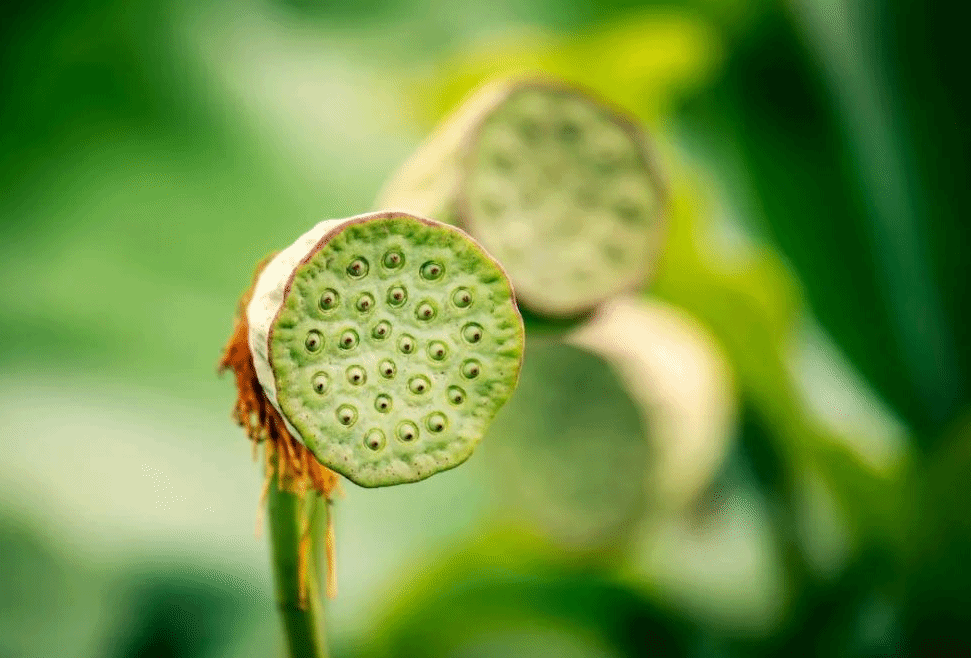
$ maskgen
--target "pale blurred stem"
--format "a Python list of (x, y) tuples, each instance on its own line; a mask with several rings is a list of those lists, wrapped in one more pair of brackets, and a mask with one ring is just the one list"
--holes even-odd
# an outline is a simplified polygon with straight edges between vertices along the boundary
[[(318, 585), (317, 550), (311, 549), (308, 559), (315, 563), (306, 568), (305, 601), (301, 602), (301, 587), (299, 577), (299, 546), (302, 533), (305, 529), (306, 513), (302, 508), (300, 497), (279, 489), (277, 477), (273, 476), (267, 496), (267, 513), (276, 603), (282, 617), (284, 631), (290, 658), (327, 658), (326, 636), (323, 621), (323, 608)], [(310, 521), (310, 531), (315, 540), (321, 537), (319, 530), (323, 525), (320, 518), (329, 513), (328, 506), (325, 501), (315, 501), (316, 493), (310, 492), (305, 504), (312, 506), (313, 516)]]

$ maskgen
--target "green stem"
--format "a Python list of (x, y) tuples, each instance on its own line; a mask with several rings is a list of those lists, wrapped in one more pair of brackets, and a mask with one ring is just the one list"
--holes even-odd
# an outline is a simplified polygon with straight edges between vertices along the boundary
[[(301, 601), (301, 589), (298, 571), (300, 538), (306, 522), (306, 513), (298, 496), (279, 489), (277, 477), (273, 476), (267, 496), (267, 512), (276, 601), (281, 615), (290, 658), (327, 658), (326, 636), (324, 630), (321, 598), (318, 585), (317, 552), (311, 548), (306, 557), (308, 561), (305, 571), (305, 600)], [(305, 504), (312, 506), (313, 516), (328, 514), (328, 505), (323, 501), (318, 502), (316, 492), (309, 492)], [(311, 532), (318, 526), (311, 520)], [(315, 540), (320, 533), (314, 533)]]

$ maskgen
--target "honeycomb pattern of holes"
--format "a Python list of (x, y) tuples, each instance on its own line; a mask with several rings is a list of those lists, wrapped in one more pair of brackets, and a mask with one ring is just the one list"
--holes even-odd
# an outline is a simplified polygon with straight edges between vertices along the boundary
[(427, 352), (430, 359), (440, 362), (445, 360), (448, 355), (448, 350), (447, 346), (443, 341), (433, 340), (427, 345)]
[(445, 268), (443, 264), (437, 261), (427, 261), (420, 267), (420, 275), (424, 280), (431, 281), (436, 281), (442, 278), (444, 274)]
[(404, 334), (399, 338), (398, 347), (401, 352), (405, 354), (412, 354), (415, 350), (415, 338), (408, 334)]
[(454, 290), (451, 297), (453, 305), (458, 308), (467, 308), (471, 306), (473, 302), (473, 297), (471, 291), (465, 287), (459, 287)]
[(340, 300), (340, 296), (338, 292), (332, 288), (326, 288), (321, 294), (319, 300), (319, 306), (322, 311), (330, 311), (338, 307)]
[(411, 392), (417, 395), (421, 395), (427, 393), (431, 387), (431, 383), (429, 379), (423, 375), (419, 375), (409, 378), (408, 387)]
[(403, 421), (397, 425), (396, 433), (399, 440), (405, 443), (410, 443), (418, 439), (419, 435), (419, 430), (416, 424), (410, 421)]
[(435, 433), (439, 433), (445, 430), (448, 424), (448, 420), (446, 416), (439, 412), (433, 412), (426, 417), (426, 427), (431, 431)]
[(365, 258), (358, 256), (353, 259), (347, 266), (346, 271), (351, 278), (358, 279), (365, 277), (368, 273), (369, 269), (369, 263)]
[(330, 386), (330, 378), (328, 374), (320, 370), (319, 372), (315, 373), (311, 381), (313, 390), (318, 394), (322, 395), (328, 391)]
[(483, 336), (483, 330), (482, 326), (474, 322), (472, 322), (465, 325), (462, 330), (462, 337), (467, 343), (474, 344), (479, 343)]
[(475, 359), (468, 359), (462, 363), (461, 370), (462, 376), (467, 379), (474, 379), (480, 375), (481, 371), (481, 363)]
[(397, 372), (396, 364), (389, 359), (384, 359), (379, 362), (378, 368), (380, 375), (386, 379), (393, 379)]
[(375, 303), (374, 296), (366, 292), (360, 295), (355, 303), (355, 308), (362, 313), (367, 313), (373, 310)]
[(401, 251), (394, 249), (396, 250), (390, 250), (383, 256), (382, 263), (385, 268), (391, 270), (396, 270), (402, 267), (406, 261), (404, 255)]
[(308, 352), (315, 353), (321, 349), (323, 345), (323, 337), (320, 331), (314, 330), (310, 330), (305, 338), (304, 345)]
[(375, 400), (375, 409), (381, 413), (386, 413), (390, 412), (393, 406), (392, 398), (386, 394), (379, 394)]
[(377, 451), (381, 449), (385, 446), (386, 442), (385, 434), (381, 429), (373, 428), (367, 432), (364, 438), (364, 446), (373, 451)]
[(392, 328), (390, 322), (383, 320), (374, 325), (371, 332), (372, 337), (377, 340), (384, 340), (391, 334)]
[(357, 332), (352, 329), (348, 329), (342, 332), (338, 341), (338, 345), (341, 349), (346, 350), (354, 349), (359, 344), (359, 337)]
[(366, 383), (367, 379), (366, 373), (363, 367), (354, 365), (348, 368), (346, 372), (347, 381), (352, 385), (356, 386), (360, 386)]
[(455, 406), (463, 404), (466, 398), (466, 393), (461, 387), (453, 385), (448, 388), (447, 395), (449, 403)]
[(417, 320), (425, 322), (429, 321), (435, 318), (437, 314), (436, 306), (429, 300), (424, 300), (415, 307), (415, 316)]
[(399, 285), (395, 285), (388, 289), (387, 300), (388, 305), (394, 308), (401, 308), (406, 302), (408, 297), (407, 290), (404, 286)]
[(342, 425), (348, 427), (352, 426), (356, 421), (358, 417), (358, 411), (354, 406), (347, 404), (342, 404), (337, 409), (335, 414), (338, 422)]

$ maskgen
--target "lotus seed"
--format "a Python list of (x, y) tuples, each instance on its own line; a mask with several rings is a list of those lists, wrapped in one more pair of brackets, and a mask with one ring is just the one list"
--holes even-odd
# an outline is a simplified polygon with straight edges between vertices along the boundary
[(347, 369), (347, 379), (349, 383), (356, 386), (363, 385), (366, 381), (366, 372), (361, 366), (352, 366)]
[(323, 338), (321, 333), (315, 329), (308, 332), (305, 342), (305, 345), (308, 351), (315, 352), (321, 348), (323, 344)]
[(368, 274), (369, 266), (367, 260), (362, 257), (356, 257), (347, 267), (347, 271), (348, 275), (355, 279), (364, 277)]
[(417, 306), (415, 313), (417, 319), (423, 321), (428, 321), (434, 318), (436, 314), (435, 307), (428, 301), (424, 301)]
[(442, 413), (436, 412), (429, 415), (426, 419), (426, 427), (433, 432), (437, 433), (443, 431), (447, 426), (447, 419)]
[(392, 404), (392, 399), (387, 394), (381, 394), (376, 397), (375, 402), (375, 406), (376, 410), (382, 413), (386, 413), (391, 410)]
[(376, 428), (369, 431), (364, 436), (364, 445), (365, 445), (372, 450), (379, 450), (384, 447), (384, 432)]
[(404, 263), (404, 256), (400, 251), (394, 250), (395, 251), (390, 251), (385, 254), (382, 261), (384, 266), (389, 269), (399, 269)]
[(398, 346), (401, 352), (406, 354), (410, 354), (414, 351), (415, 347), (415, 341), (413, 337), (407, 334), (403, 334), (399, 340)]
[(328, 288), (323, 291), (320, 297), (319, 305), (321, 309), (326, 311), (331, 310), (337, 307), (339, 303), (339, 295), (335, 289)]
[(431, 341), (428, 345), (428, 354), (431, 359), (437, 361), (441, 361), (445, 359), (447, 355), (447, 346), (441, 341)]
[(347, 329), (341, 335), (339, 341), (339, 346), (343, 349), (347, 350), (352, 349), (358, 345), (359, 338), (357, 332), (352, 329)]
[(470, 291), (467, 288), (461, 287), (455, 290), (452, 295), (452, 300), (454, 305), (459, 308), (468, 308), (472, 303), (472, 296)]
[(392, 361), (388, 359), (383, 359), (379, 364), (379, 371), (382, 376), (387, 379), (391, 379), (395, 376), (396, 372), (396, 366)]
[(345, 404), (338, 407), (336, 414), (339, 423), (345, 426), (351, 426), (356, 422), (358, 415), (356, 408), (350, 405)]
[(323, 372), (318, 372), (313, 376), (312, 383), (313, 388), (316, 393), (321, 394), (325, 393), (329, 387), (329, 376)]
[(461, 372), (464, 377), (468, 379), (475, 379), (480, 373), (481, 369), (481, 365), (479, 361), (474, 359), (469, 359), (462, 363)]
[(358, 311), (364, 313), (369, 312), (373, 308), (375, 301), (373, 296), (368, 293), (362, 293), (359, 297), (355, 305)]
[(482, 327), (476, 323), (470, 323), (465, 325), (462, 331), (462, 335), (465, 341), (472, 344), (478, 343), (482, 339), (483, 331)]
[(420, 270), (420, 274), (423, 279), (431, 281), (437, 280), (441, 278), (444, 272), (444, 267), (442, 264), (435, 261), (428, 261), (421, 266)]
[(411, 442), (418, 438), (419, 433), (418, 428), (412, 421), (405, 421), (400, 423), (397, 429), (397, 434), (399, 439), (404, 442)]
[(407, 300), (407, 291), (403, 286), (397, 285), (391, 287), (388, 292), (387, 301), (390, 306), (397, 308), (402, 306)]
[(370, 449), (376, 451), (381, 449), (385, 444), (385, 434), (379, 429), (371, 429), (366, 433), (364, 443)]
[(463, 403), (465, 399), (465, 391), (461, 387), (455, 386), (450, 386), (448, 389), (448, 399), (451, 404), (455, 405), (459, 405)]
[(378, 340), (382, 340), (389, 336), (392, 328), (391, 325), (388, 321), (380, 321), (372, 328), (372, 337)]
[(420, 375), (410, 379), (408, 384), (410, 392), (417, 394), (423, 394), (430, 388), (431, 384), (427, 377)]

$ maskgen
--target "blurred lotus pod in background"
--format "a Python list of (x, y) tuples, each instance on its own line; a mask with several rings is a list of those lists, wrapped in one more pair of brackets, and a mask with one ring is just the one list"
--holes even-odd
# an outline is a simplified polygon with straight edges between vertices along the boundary
[(714, 477), (730, 449), (736, 420), (737, 399), (730, 364), (714, 337), (699, 322), (686, 313), (664, 302), (623, 295), (610, 301), (588, 322), (569, 336), (567, 341), (603, 356), (616, 372), (640, 410), (651, 447), (650, 465), (646, 465), (648, 498), (651, 505), (660, 509), (681, 510), (695, 502)]
[(520, 304), (535, 315), (554, 318), (581, 317), (614, 294), (641, 286), (649, 277), (659, 245), (664, 192), (645, 138), (633, 119), (584, 91), (560, 82), (541, 78), (489, 84), (475, 92), (391, 178), (378, 198), (377, 207), (403, 209), (464, 227), (502, 262), (510, 274)]

